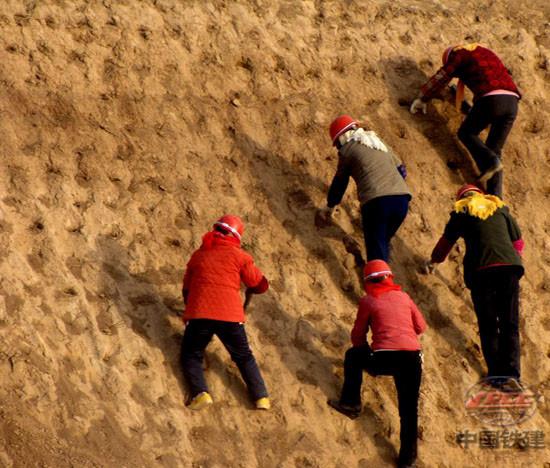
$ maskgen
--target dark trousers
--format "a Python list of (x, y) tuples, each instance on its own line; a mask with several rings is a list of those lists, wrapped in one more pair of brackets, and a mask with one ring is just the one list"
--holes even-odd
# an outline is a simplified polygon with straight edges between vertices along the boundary
[(520, 378), (520, 349), (519, 326), (519, 283), (520, 275), (514, 268), (502, 267), (496, 267), (477, 273), (474, 279), (471, 295), (478, 322), (482, 350), (488, 369), (488, 377), (503, 376)]
[(375, 259), (389, 260), (390, 248), (390, 240), (395, 234), (407, 215), (410, 195), (392, 195), (374, 198), (363, 205), (361, 209), (362, 221), (367, 257), (368, 261)]
[(266, 388), (255, 359), (249, 346), (244, 325), (239, 323), (205, 319), (194, 319), (189, 321), (185, 329), (182, 344), (181, 361), (183, 372), (193, 397), (202, 392), (209, 391), (204, 376), (203, 365), (204, 351), (214, 334), (218, 337), (237, 366), (253, 400), (268, 396)]
[(410, 464), (416, 459), (417, 451), (417, 439), (418, 401), (422, 370), (420, 351), (384, 351), (372, 352), (368, 345), (350, 348), (345, 354), (344, 369), (344, 382), (341, 395), (340, 402), (350, 406), (361, 406), (361, 390), (363, 369), (373, 376), (380, 375), (388, 375), (393, 376), (397, 392), (400, 421), (400, 436), (401, 446), (399, 454), (399, 462), (405, 464)]
[[(501, 156), (502, 148), (511, 130), (518, 111), (518, 100), (515, 96), (507, 95), (495, 95), (479, 98), (474, 104), (458, 131), (458, 137), (468, 150), (482, 173), (495, 164)], [(487, 183), (487, 192), (502, 197), (502, 171), (495, 174)], [(487, 139), (484, 143), (479, 136), (482, 131), (490, 126)]]

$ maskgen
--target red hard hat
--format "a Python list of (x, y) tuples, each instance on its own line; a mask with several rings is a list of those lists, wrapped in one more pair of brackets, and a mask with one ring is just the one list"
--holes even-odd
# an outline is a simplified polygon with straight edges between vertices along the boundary
[(333, 120), (330, 126), (329, 130), (330, 136), (332, 140), (333, 145), (334, 145), (338, 137), (351, 128), (355, 125), (358, 125), (358, 122), (348, 115), (342, 115)]
[(244, 232), (244, 224), (240, 217), (235, 215), (227, 214), (220, 218), (214, 223), (214, 227), (220, 227), (229, 231), (237, 238), (240, 240)]
[(483, 191), (478, 187), (474, 185), (470, 184), (465, 184), (457, 191), (456, 196), (456, 200), (460, 200), (464, 195), (466, 193), (472, 191), (482, 194), (483, 194)]
[(365, 264), (363, 271), (365, 280), (383, 275), (394, 276), (388, 264), (384, 261), (379, 259), (375, 259), (370, 261)]
[(447, 62), (451, 53), (456, 46), (453, 46), (446, 48), (442, 56), (442, 63), (444, 66)]

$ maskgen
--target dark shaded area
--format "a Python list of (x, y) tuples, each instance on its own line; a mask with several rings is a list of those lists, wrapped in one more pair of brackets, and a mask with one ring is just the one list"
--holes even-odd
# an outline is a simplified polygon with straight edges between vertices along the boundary
[[(299, 165), (288, 162), (285, 158), (273, 151), (269, 151), (243, 132), (233, 130), (234, 140), (237, 148), (249, 163), (248, 168), (251, 173), (251, 179), (258, 181), (257, 188), (262, 192), (270, 207), (270, 211), (277, 219), (290, 236), (297, 239), (313, 257), (319, 258), (325, 264), (334, 284), (342, 290), (352, 305), (356, 305), (361, 296), (345, 279), (349, 277), (349, 272), (343, 267), (343, 259), (339, 258), (328, 243), (322, 238), (325, 236), (343, 240), (350, 237), (344, 231), (335, 224), (327, 228), (316, 227), (315, 219), (316, 207), (308, 191), (314, 189), (326, 192), (327, 188), (326, 183), (312, 176)], [(347, 249), (358, 259), (357, 254), (360, 250), (359, 246), (352, 240), (347, 239), (346, 243)], [(290, 179), (295, 186), (287, 190), (283, 189)]]
[[(397, 282), (404, 287), (405, 291), (409, 293), (422, 311), (429, 327), (444, 338), (447, 342), (453, 346), (458, 354), (466, 359), (470, 367), (481, 376), (484, 372), (483, 365), (474, 349), (467, 346), (469, 341), (463, 331), (455, 325), (453, 321), (441, 311), (437, 305), (438, 297), (428, 286), (423, 283), (421, 269), (425, 259), (410, 249), (397, 235), (394, 239), (394, 248), (400, 259), (400, 263), (395, 263), (393, 267)], [(441, 275), (437, 277), (442, 279), (447, 287), (451, 288)], [(437, 351), (427, 349), (426, 353)]]
[[(474, 162), (466, 149), (461, 146), (456, 135), (449, 127), (450, 119), (462, 118), (454, 107), (454, 98), (450, 90), (444, 93), (441, 98), (449, 102), (448, 106), (451, 117), (441, 113), (432, 105), (428, 104), (427, 114), (418, 113), (414, 115), (409, 112), (410, 105), (418, 93), (420, 88), (429, 78), (415, 61), (408, 57), (401, 56), (390, 59), (380, 60), (380, 66), (391, 79), (386, 79), (385, 82), (393, 103), (400, 108), (401, 118), (405, 125), (412, 126), (422, 134), (427, 139), (451, 172), (453, 183), (460, 185), (466, 182), (472, 183), (476, 181), (477, 175)], [(432, 64), (434, 74), (438, 68), (438, 64)], [(409, 159), (407, 155), (403, 155), (405, 160)]]
[[(105, 307), (99, 307), (101, 311), (96, 318), (100, 331), (109, 335), (117, 333), (117, 327), (127, 325), (137, 334), (144, 338), (149, 344), (161, 350), (172, 373), (176, 376), (182, 392), (182, 404), (185, 399), (184, 395), (188, 393), (180, 365), (180, 352), (182, 336), (182, 329), (174, 327), (172, 318), (179, 317), (183, 308), (183, 301), (173, 296), (164, 296), (156, 285), (170, 283), (183, 272), (186, 264), (182, 264), (181, 271), (176, 272), (171, 269), (162, 269), (158, 271), (148, 271), (137, 274), (131, 272), (129, 266), (129, 248), (125, 248), (114, 239), (108, 236), (100, 236), (96, 241), (96, 258), (104, 273), (104, 282), (100, 284), (99, 297), (110, 304), (111, 312), (106, 314)], [(243, 406), (250, 405), (247, 389), (234, 365), (229, 366), (215, 353), (205, 351), (205, 367), (208, 381), (208, 371), (217, 373), (225, 386)], [(137, 358), (133, 364), (136, 369), (146, 369), (149, 365), (145, 358)]]

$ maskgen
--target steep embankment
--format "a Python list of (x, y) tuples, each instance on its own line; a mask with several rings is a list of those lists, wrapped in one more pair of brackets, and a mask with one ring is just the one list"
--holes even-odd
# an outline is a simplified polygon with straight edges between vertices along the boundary
[[(327, 136), (327, 125), (342, 111), (367, 120), (406, 161), (415, 201), (396, 242), (392, 260), (398, 280), (420, 305), (431, 327), (423, 339), (426, 357), (421, 403), (421, 466), (542, 466), (549, 458), (542, 450), (463, 450), (453, 441), (457, 430), (481, 428), (463, 412), (462, 395), (484, 370), (470, 300), (461, 279), (462, 246), (457, 247), (436, 277), (420, 276), (417, 263), (428, 255), (443, 228), (456, 186), (474, 175), (467, 157), (459, 150), (453, 135), (461, 119), (449, 103), (434, 102), (427, 116), (411, 117), (406, 107), (425, 78), (437, 68), (441, 52), (448, 44), (478, 41), (493, 47), (507, 63), (525, 94), (518, 119), (505, 150), (506, 198), (525, 232), (527, 274), (522, 283), (522, 335), (524, 380), (548, 399), (550, 283), (548, 101), (550, 51), (549, 6), (538, 0), (525, 9), (513, 1), (495, 0), (487, 7), (473, 1), (390, 1), (218, 2), (9, 0), (0, 4), (0, 416), (0, 466), (114, 466), (275, 467), (383, 466), (392, 462), (398, 440), (398, 420), (392, 381), (386, 378), (365, 380), (365, 414), (353, 423), (328, 409), (324, 400), (336, 394), (342, 376), (342, 360), (360, 291), (353, 250), (362, 245), (357, 206), (351, 189), (333, 228), (316, 229), (314, 211), (322, 202), (337, 159)], [(212, 221), (225, 211), (241, 214), (247, 222), (246, 245), (273, 284), (269, 293), (252, 302), (248, 333), (273, 397), (273, 411), (260, 414), (252, 410), (238, 375), (218, 341), (211, 344), (207, 374), (217, 405), (197, 415), (186, 410), (178, 356), (182, 329), (180, 283), (185, 262)], [(538, 414), (519, 429), (549, 431), (547, 406), (541, 405)]]

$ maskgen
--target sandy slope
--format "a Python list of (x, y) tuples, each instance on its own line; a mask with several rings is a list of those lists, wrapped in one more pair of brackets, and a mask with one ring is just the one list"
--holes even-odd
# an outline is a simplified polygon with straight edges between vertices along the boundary
[[(548, 399), (550, 367), (550, 285), (549, 150), (550, 10), (545, 2), (491, 1), (487, 7), (473, 1), (262, 1), (8, 0), (0, 3), (0, 467), (118, 466), (269, 467), (391, 466), (398, 441), (398, 421), (392, 381), (386, 378), (365, 380), (365, 415), (352, 423), (329, 410), (324, 401), (336, 394), (342, 373), (342, 360), (360, 291), (353, 250), (363, 249), (358, 222), (358, 205), (350, 189), (334, 227), (317, 229), (314, 224), (315, 208), (322, 205), (336, 159), (325, 130), (334, 116), (345, 111), (368, 121), (407, 163), (414, 199), (410, 214), (395, 243), (393, 263), (398, 280), (420, 305), (431, 327), (423, 340), (426, 356), (421, 404), (421, 467), (547, 466), (548, 450), (461, 450), (454, 441), (456, 431), (482, 427), (464, 413), (462, 397), (483, 371), (472, 305), (461, 280), (461, 244), (435, 277), (420, 276), (417, 262), (428, 255), (445, 223), (456, 186), (475, 174), (453, 135), (461, 120), (450, 104), (434, 101), (427, 116), (411, 117), (406, 107), (425, 78), (437, 68), (442, 49), (451, 43), (478, 41), (493, 47), (507, 63), (525, 94), (517, 122), (505, 150), (506, 198), (524, 230), (527, 274), (522, 283), (522, 332), (524, 380)], [(217, 341), (209, 349), (207, 376), (217, 405), (197, 415), (184, 408), (185, 391), (178, 362), (181, 333), (179, 288), (185, 262), (212, 221), (226, 211), (241, 213), (247, 222), (246, 245), (273, 283), (270, 292), (252, 303), (248, 328), (251, 341), (273, 397), (274, 411), (260, 414), (252, 410), (237, 372)], [(548, 406), (542, 402), (538, 414), (519, 429), (550, 431)]]

